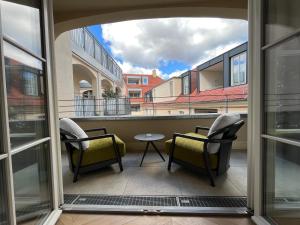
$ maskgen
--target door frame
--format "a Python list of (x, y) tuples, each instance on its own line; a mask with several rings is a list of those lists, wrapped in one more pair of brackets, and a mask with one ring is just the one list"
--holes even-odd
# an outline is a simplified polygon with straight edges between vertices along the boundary
[[(42, 46), (45, 50), (45, 59), (47, 60), (45, 66), (45, 73), (46, 77), (45, 82), (47, 89), (47, 113), (49, 136), (40, 140), (32, 142), (36, 144), (47, 139), (49, 140), (50, 166), (51, 175), (48, 180), (51, 181), (52, 197), (51, 195), (52, 203), (52, 210), (43, 223), (49, 225), (55, 224), (59, 218), (62, 212), (60, 208), (60, 197), (59, 192), (61, 189), (59, 179), (59, 156), (57, 147), (59, 144), (58, 127), (55, 121), (57, 113), (55, 90), (56, 87), (53, 73), (55, 67), (53, 63), (54, 61), (54, 34), (53, 11), (53, 4), (52, 0), (41, 0), (41, 12), (42, 16), (41, 25), (41, 33), (43, 37), (43, 44)], [(16, 219), (14, 191), (13, 178), (12, 155), (10, 144), (9, 123), (5, 73), (3, 45), (4, 41), (2, 27), (0, 24), (0, 71), (1, 75), (0, 79), (0, 102), (1, 106), (0, 109), (1, 121), (2, 143), (1, 143), (4, 153), (0, 155), (3, 163), (5, 161), (4, 181), (7, 194), (7, 213), (10, 224), (16, 225), (17, 223)], [(32, 143), (24, 145), (26, 148), (32, 145)], [(0, 8), (2, 8), (2, 3), (0, 0)], [(1, 10), (0, 12), (0, 19), (1, 17)]]

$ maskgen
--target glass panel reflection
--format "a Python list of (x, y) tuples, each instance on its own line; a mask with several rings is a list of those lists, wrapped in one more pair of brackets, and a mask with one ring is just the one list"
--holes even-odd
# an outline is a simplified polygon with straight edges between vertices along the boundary
[(8, 223), (7, 219), (7, 215), (6, 208), (7, 210), (6, 194), (4, 178), (4, 162), (2, 161), (0, 161), (0, 224), (3, 225), (7, 225)]
[(51, 211), (51, 191), (50, 186), (49, 153), (49, 144), (43, 144), (38, 146), (37, 146), (13, 155), (13, 170), (15, 198), (15, 202), (17, 219), (17, 224), (37, 224), (47, 217), (47, 216)]
[(48, 133), (47, 129), (46, 106), (46, 98), (44, 88), (43, 78), (44, 76), (41, 62), (20, 50), (5, 42), (4, 43), (5, 65), (7, 91), (8, 107), (11, 144), (13, 148), (40, 138), (46, 137)]
[(266, 71), (265, 72), (265, 116), (266, 120), (265, 128), (265, 132), (270, 135), (294, 139), (300, 140), (300, 65), (300, 37), (296, 37), (284, 43), (270, 49), (266, 51), (265, 62)]
[(39, 1), (25, 0), (20, 0), (16, 1), (2, 1), (2, 16), (3, 32), (4, 34), (24, 47), (30, 50), (37, 55), (40, 56), (42, 55), (41, 46), (41, 35)]
[(266, 33), (265, 40), (266, 44), (275, 41), (284, 36), (290, 34), (300, 28), (300, 13), (299, 15), (300, 1), (298, 0), (266, 0), (266, 8), (267, 12), (265, 29)]
[(274, 220), (279, 224), (288, 224), (287, 221), (297, 221), (294, 219), (300, 219), (300, 170), (300, 148), (298, 147), (270, 140), (265, 140), (265, 169), (264, 173), (265, 191), (264, 195), (265, 203), (265, 211), (266, 215)]

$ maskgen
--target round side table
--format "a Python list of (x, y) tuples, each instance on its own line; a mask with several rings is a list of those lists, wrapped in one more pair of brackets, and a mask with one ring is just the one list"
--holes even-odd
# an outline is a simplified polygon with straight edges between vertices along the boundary
[(156, 134), (149, 133), (145, 134), (139, 134), (135, 136), (134, 135), (134, 139), (139, 140), (137, 141), (147, 142), (146, 147), (144, 151), (144, 152), (140, 165), (141, 168), (145, 155), (147, 154), (149, 147), (150, 143), (152, 145), (155, 150), (159, 155), (162, 159), (164, 162), (165, 160), (161, 153), (157, 148), (154, 143), (156, 141), (158, 141), (163, 139), (166, 137), (162, 134)]

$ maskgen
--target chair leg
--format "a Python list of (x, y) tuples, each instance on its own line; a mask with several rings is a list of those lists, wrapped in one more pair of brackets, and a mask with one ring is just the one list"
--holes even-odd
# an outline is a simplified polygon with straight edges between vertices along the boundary
[(212, 171), (211, 170), (210, 164), (209, 157), (208, 153), (205, 150), (204, 155), (204, 160), (207, 173), (209, 177), (211, 186), (215, 187), (215, 183)]
[(168, 170), (169, 172), (171, 169), (171, 165), (173, 160), (173, 156), (175, 148), (175, 138), (173, 138), (171, 146), (170, 145), (169, 155)]
[(73, 183), (77, 182), (78, 178), (78, 173), (79, 175), (80, 166), (83, 158), (83, 154), (84, 152), (82, 149), (80, 152), (79, 160), (78, 158), (77, 166), (76, 166), (73, 178)]
[(118, 162), (120, 170), (121, 173), (123, 170), (122, 162), (120, 153), (119, 148), (119, 147), (116, 142), (114, 136), (113, 139), (113, 145), (115, 152)]

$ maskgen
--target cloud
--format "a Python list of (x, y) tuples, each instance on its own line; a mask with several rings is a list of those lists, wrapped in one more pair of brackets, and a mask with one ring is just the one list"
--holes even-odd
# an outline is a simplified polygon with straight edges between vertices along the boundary
[(118, 63), (121, 67), (124, 73), (133, 74), (152, 74), (153, 70), (155, 69), (157, 74), (157, 75), (162, 77), (167, 76), (161, 72), (159, 69), (151, 68), (153, 69), (149, 68), (141, 67), (137, 66), (133, 66), (131, 63), (127, 62), (118, 62)]
[(177, 70), (169, 74), (165, 73), (164, 73), (160, 70), (156, 68), (150, 69), (149, 69), (142, 67), (134, 66), (131, 64), (127, 62), (118, 62), (118, 63), (121, 67), (124, 73), (131, 74), (152, 74), (153, 70), (155, 69), (157, 75), (164, 79), (172, 78), (173, 77), (177, 77), (187, 71), (185, 70)]
[(165, 76), (168, 76), (168, 78), (177, 77), (184, 73), (185, 72), (187, 71), (185, 70), (177, 70)]
[(141, 71), (159, 67), (160, 63), (175, 60), (186, 64), (192, 67), (220, 54), (233, 47), (247, 41), (247, 21), (212, 18), (171, 18), (169, 19), (154, 19), (129, 21), (102, 25), (103, 38), (110, 44), (111, 50), (114, 56), (120, 58), (124, 62), (129, 64), (133, 67), (130, 70), (136, 69)]

